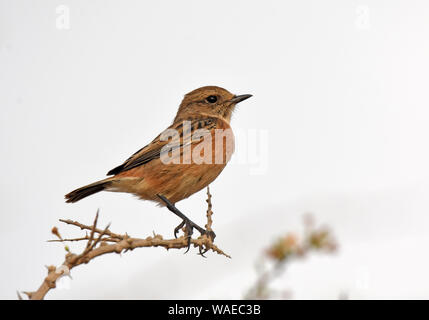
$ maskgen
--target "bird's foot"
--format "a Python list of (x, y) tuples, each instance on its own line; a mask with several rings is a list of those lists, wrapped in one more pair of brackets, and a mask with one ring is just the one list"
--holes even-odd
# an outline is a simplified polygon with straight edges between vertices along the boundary
[[(163, 201), (169, 210), (184, 220), (174, 229), (174, 235), (176, 239), (179, 231), (183, 228), (184, 230), (185, 236), (187, 239), (187, 249), (185, 253), (189, 251), (191, 243), (191, 239), (194, 229), (197, 229), (201, 235), (207, 235), (213, 242), (216, 236), (214, 232), (210, 230), (208, 231), (198, 225), (188, 218), (173, 204), (165, 197), (159, 194), (157, 196)], [(200, 246), (200, 254), (203, 256), (203, 254), (208, 251), (206, 250), (203, 252)]]
[[(201, 235), (206, 235), (211, 241), (212, 243), (217, 235), (211, 230), (205, 230), (205, 232)], [(201, 245), (199, 248), (199, 253), (202, 257), (206, 257), (204, 255), (209, 249), (210, 248), (206, 246), (206, 247), (203, 251), (203, 247)]]
[(189, 250), (191, 245), (191, 241), (193, 233), (194, 228), (201, 232), (199, 229), (200, 227), (193, 222), (187, 218), (186, 217), (174, 230), (174, 235), (177, 239), (177, 235), (181, 228), (182, 229), (183, 229), (185, 237), (186, 237), (187, 241), (187, 249), (185, 252), (186, 254)]
[[(216, 236), (216, 234), (211, 230), (207, 230), (200, 227), (190, 220), (188, 219), (184, 219), (174, 230), (174, 234), (177, 239), (177, 234), (180, 230), (184, 228), (184, 233), (188, 240), (188, 244), (187, 249), (185, 252), (186, 253), (189, 251), (191, 243), (191, 239), (193, 232), (194, 228), (198, 230), (202, 236), (205, 235), (213, 242)], [(202, 246), (201, 245), (199, 248), (199, 254), (205, 258), (204, 254), (210, 249), (206, 248), (203, 250)]]

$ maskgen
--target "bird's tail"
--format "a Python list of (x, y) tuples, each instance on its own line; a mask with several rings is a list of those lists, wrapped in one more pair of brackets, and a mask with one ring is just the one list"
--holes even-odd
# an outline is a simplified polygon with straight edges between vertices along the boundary
[(65, 195), (66, 202), (69, 203), (73, 203), (78, 201), (93, 194), (97, 193), (104, 190), (112, 183), (112, 179), (111, 178), (107, 178), (107, 179), (102, 180), (77, 189)]

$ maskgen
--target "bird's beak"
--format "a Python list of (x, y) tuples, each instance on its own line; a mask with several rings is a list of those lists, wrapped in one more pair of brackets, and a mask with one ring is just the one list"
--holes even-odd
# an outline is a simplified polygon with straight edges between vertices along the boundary
[(250, 94), (244, 94), (242, 95), (236, 95), (231, 99), (231, 103), (232, 102), (236, 104), (245, 100), (253, 96)]

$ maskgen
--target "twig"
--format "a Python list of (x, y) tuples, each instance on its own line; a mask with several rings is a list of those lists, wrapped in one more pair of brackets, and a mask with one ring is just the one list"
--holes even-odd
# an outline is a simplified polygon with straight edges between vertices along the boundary
[[(71, 242), (82, 241), (89, 240), (89, 237), (87, 236), (83, 237), (77, 238), (66, 238), (61, 240), (59, 239), (55, 239), (47, 240), (47, 242)], [(110, 242), (117, 242), (121, 241), (118, 239), (110, 238), (106, 237), (108, 238), (103, 238), (103, 241)]]
[[(187, 248), (188, 244), (188, 239), (185, 235), (175, 239), (164, 239), (160, 234), (155, 234), (146, 238), (137, 238), (131, 237), (127, 234), (122, 235), (114, 233), (109, 230), (110, 224), (106, 226), (103, 230), (97, 228), (99, 212), (97, 211), (93, 224), (91, 226), (85, 225), (76, 221), (60, 219), (60, 221), (66, 224), (78, 227), (82, 230), (91, 230), (90, 235), (84, 237), (65, 239), (62, 238), (56, 227), (52, 228), (52, 233), (58, 237), (58, 240), (48, 240), (52, 242), (81, 241), (87, 241), (85, 248), (82, 253), (78, 254), (71, 253), (66, 246), (67, 253), (64, 261), (60, 267), (51, 266), (47, 266), (48, 274), (39, 288), (33, 292), (23, 292), (32, 300), (39, 300), (44, 299), (45, 295), (52, 289), (56, 287), (56, 281), (67, 273), (72, 269), (82, 264), (87, 264), (93, 259), (102, 255), (112, 253), (119, 253), (130, 251), (136, 248), (151, 247), (164, 247), (166, 250)], [(230, 256), (213, 244), (213, 239), (205, 234), (195, 239), (191, 239), (191, 245), (200, 249), (205, 248), (204, 253), (210, 250), (216, 253), (230, 258)], [(207, 220), (206, 229), (211, 231), (211, 227), (212, 221), (211, 217), (212, 213), (211, 196), (209, 190), (207, 190), (208, 200)]]
[[(290, 262), (297, 259), (301, 259), (312, 252), (324, 252), (331, 253), (336, 251), (338, 245), (330, 230), (324, 227), (314, 228), (313, 222), (311, 216), (306, 216), (304, 222), (305, 229), (304, 236), (301, 240), (293, 233), (286, 234), (270, 245), (264, 256), (273, 262), (272, 267), (260, 272), (255, 284), (251, 287), (245, 296), (245, 299), (265, 299), (270, 298), (272, 291), (268, 286), (272, 281), (283, 273)], [(267, 261), (263, 257), (261, 266)]]
[(207, 223), (205, 226), (207, 231), (212, 231), (212, 227), (211, 229), (212, 223), (212, 214), (213, 216), (212, 205), (211, 200), (212, 196), (210, 193), (209, 186), (207, 186), (207, 199), (206, 201), (208, 205), (207, 213), (206, 218), (207, 216)]
[[(64, 223), (66, 224), (73, 225), (78, 227), (82, 230), (92, 230), (93, 226), (90, 226), (84, 225), (76, 221), (75, 221), (68, 219), (59, 219), (59, 221)], [(121, 239), (123, 239), (124, 236), (112, 232), (108, 230), (104, 233), (112, 238)], [(93, 230), (97, 233), (99, 233), (104, 232), (100, 229), (96, 228)]]

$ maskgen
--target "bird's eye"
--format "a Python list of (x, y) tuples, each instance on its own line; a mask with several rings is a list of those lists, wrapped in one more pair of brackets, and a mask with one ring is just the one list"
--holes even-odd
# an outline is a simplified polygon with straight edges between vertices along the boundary
[(213, 95), (212, 95), (208, 97), (207, 96), (206, 101), (209, 103), (215, 103), (217, 101), (217, 97)]

